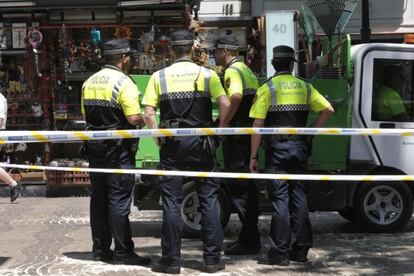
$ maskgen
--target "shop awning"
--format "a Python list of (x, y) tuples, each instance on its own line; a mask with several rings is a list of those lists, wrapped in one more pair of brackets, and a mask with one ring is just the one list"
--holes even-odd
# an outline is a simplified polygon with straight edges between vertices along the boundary
[(45, 8), (50, 9), (66, 7), (66, 8), (75, 7), (87, 6), (114, 7), (136, 7), (148, 5), (178, 4), (183, 4), (186, 2), (190, 2), (192, 1), (174, 0), (73, 0), (69, 1), (57, 0), (34, 0), (30, 1), (24, 0), (0, 0), (0, 8), (14, 9), (25, 8)]
[(98, 0), (100, 1), (94, 0), (75, 0), (67, 1), (57, 0), (59, 1), (53, 0), (36, 0), (36, 6), (39, 7), (57, 7), (72, 6), (76, 7), (77, 6), (91, 6), (95, 5), (104, 6), (115, 6), (117, 5), (119, 1), (117, 0)]

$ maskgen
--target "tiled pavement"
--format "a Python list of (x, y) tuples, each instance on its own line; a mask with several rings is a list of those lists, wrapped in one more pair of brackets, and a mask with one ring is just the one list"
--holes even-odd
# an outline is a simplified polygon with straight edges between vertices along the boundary
[[(9, 204), (7, 197), (1, 197), (0, 202), (0, 275), (154, 275), (149, 268), (130, 266), (118, 266), (91, 261), (90, 252), (91, 245), (88, 212), (89, 197), (65, 198), (20, 198), (16, 204)], [(394, 234), (369, 234), (359, 233), (356, 226), (346, 221), (334, 213), (312, 213), (312, 219), (315, 236), (315, 246), (310, 253), (311, 261), (307, 264), (292, 264), (288, 267), (258, 265), (253, 257), (224, 258), (227, 265), (226, 270), (216, 275), (306, 275), (311, 274), (340, 275), (375, 274), (379, 275), (402, 274), (414, 274), (414, 224), (412, 220), (402, 232)], [(161, 229), (161, 213), (157, 211), (139, 212), (133, 207), (131, 216), (134, 239), (138, 253), (150, 255), (157, 261), (160, 251), (159, 240)], [(183, 243), (183, 275), (200, 275), (201, 259), (201, 241), (186, 239)], [(233, 239), (239, 228), (237, 217), (233, 216), (226, 230), (226, 240)], [(269, 224), (269, 217), (260, 217), (260, 226), (264, 244), (267, 240), (266, 235)]]

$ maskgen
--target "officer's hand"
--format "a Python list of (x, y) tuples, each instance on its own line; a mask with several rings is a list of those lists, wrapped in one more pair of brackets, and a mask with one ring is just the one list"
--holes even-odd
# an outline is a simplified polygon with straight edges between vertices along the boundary
[(249, 169), (250, 167), (250, 172), (253, 173), (257, 173), (258, 171), (258, 160), (256, 159), (251, 159), (250, 162)]
[(159, 150), (161, 149), (161, 143), (159, 139), (159, 137), (154, 137), (154, 141), (156, 145)]

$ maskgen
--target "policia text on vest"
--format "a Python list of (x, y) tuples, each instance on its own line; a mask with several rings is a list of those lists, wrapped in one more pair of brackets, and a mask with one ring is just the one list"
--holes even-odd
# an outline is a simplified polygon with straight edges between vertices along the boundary
[[(177, 31), (172, 34), (171, 39), (172, 52), (177, 58), (174, 64), (153, 74), (149, 81), (143, 100), (147, 125), (151, 128), (157, 128), (155, 117), (155, 110), (160, 108), (160, 127), (192, 128), (212, 125), (212, 99), (218, 103), (220, 115), (221, 126), (225, 125), (226, 111), (230, 105), (228, 99), (217, 75), (214, 71), (197, 65), (191, 61), (190, 56), (194, 39), (193, 35), (187, 31)], [(159, 181), (162, 194), (163, 210), (163, 225), (161, 239), (162, 252), (161, 261), (153, 268), (153, 272), (180, 273), (181, 245), (181, 214), (182, 190), (184, 183), (184, 177), (176, 177), (162, 176)], [(194, 179), (198, 194), (202, 216), (201, 224), (204, 247), (203, 255), (206, 272), (215, 272), (225, 268), (221, 261), (221, 250), (223, 239), (223, 234), (219, 216), (218, 195), (220, 184), (219, 179), (207, 178), (205, 179)], [(206, 137), (196, 137), (183, 137), (167, 138), (160, 145), (160, 168), (167, 170), (197, 170), (214, 171), (218, 170), (215, 153), (211, 140)]]

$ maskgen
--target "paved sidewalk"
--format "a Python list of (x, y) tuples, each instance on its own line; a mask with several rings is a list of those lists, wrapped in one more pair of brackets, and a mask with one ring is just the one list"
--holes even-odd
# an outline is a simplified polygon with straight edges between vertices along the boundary
[[(2, 197), (0, 201), (0, 233), (0, 275), (154, 275), (149, 268), (130, 266), (118, 266), (92, 261), (90, 252), (91, 246), (88, 211), (89, 198), (20, 198), (16, 204), (8, 204), (8, 198)], [(258, 265), (253, 257), (224, 258), (227, 265), (226, 270), (215, 275), (298, 275), (321, 274), (329, 275), (386, 274), (414, 274), (414, 228), (413, 219), (401, 233), (391, 234), (369, 234), (359, 233), (356, 226), (346, 221), (334, 213), (317, 213), (311, 215), (315, 234), (315, 246), (310, 253), (311, 261), (307, 264), (292, 264), (288, 267)], [(133, 234), (137, 252), (149, 256), (158, 261), (160, 251), (161, 212), (155, 211), (139, 212), (133, 207), (131, 217)], [(183, 243), (183, 275), (201, 275), (201, 241), (185, 239)], [(240, 226), (237, 217), (233, 216), (225, 234), (227, 240), (234, 238)], [(266, 237), (270, 217), (261, 217), (260, 224), (262, 235)], [(264, 237), (263, 242), (268, 242)]]

